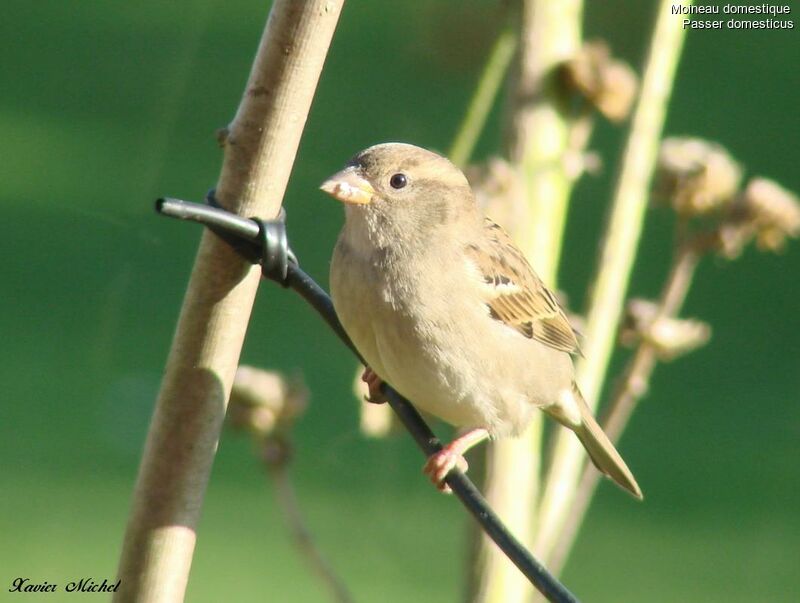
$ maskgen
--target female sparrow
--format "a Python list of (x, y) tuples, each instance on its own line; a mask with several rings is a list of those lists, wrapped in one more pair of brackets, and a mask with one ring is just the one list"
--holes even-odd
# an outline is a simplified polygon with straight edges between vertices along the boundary
[(575, 384), (571, 354), (580, 353), (575, 333), (553, 294), (547, 289), (505, 232), (480, 212), (464, 174), (444, 157), (409, 144), (389, 143), (366, 148), (320, 187), (344, 204), (346, 220), (333, 253), (330, 278), (333, 303), (343, 327), (369, 366), (364, 375), (374, 396), (382, 379), (422, 409), (468, 431), (427, 460), (424, 471), (440, 489), (446, 490), (443, 480), (454, 466), (466, 470), (463, 452), (486, 438), (520, 434), (539, 409), (576, 433), (597, 468), (639, 499), (642, 493), (628, 467), (596, 422)]

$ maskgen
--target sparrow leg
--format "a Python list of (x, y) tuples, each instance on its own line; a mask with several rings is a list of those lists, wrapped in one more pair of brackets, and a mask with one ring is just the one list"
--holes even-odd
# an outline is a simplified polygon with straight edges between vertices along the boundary
[(451, 490), (444, 480), (453, 468), (457, 468), (462, 472), (467, 472), (468, 464), (463, 454), (473, 447), (489, 437), (489, 432), (483, 428), (478, 428), (469, 431), (451, 442), (438, 452), (430, 456), (423, 468), (423, 472), (441, 492), (449, 494)]
[(366, 401), (371, 403), (380, 404), (386, 402), (385, 396), (381, 390), (382, 380), (370, 367), (366, 367), (360, 379), (368, 385), (369, 391), (369, 395), (365, 397)]

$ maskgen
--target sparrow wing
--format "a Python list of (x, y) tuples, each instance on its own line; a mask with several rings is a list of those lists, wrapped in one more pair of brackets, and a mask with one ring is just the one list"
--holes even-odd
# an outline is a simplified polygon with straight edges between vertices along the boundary
[(579, 344), (571, 324), (554, 296), (536, 274), (522, 254), (502, 228), (487, 218), (485, 224), (485, 236), (480, 244), (469, 244), (466, 249), (467, 255), (482, 277), (485, 285), (486, 297), (485, 302), (491, 317), (514, 329), (524, 336), (538, 341), (561, 351), (580, 354)]

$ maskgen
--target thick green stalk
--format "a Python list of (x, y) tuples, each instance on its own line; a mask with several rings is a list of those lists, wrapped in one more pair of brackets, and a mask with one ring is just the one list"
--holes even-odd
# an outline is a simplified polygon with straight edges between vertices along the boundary
[[(527, 221), (510, 232), (543, 279), (551, 286), (555, 283), (564, 224), (573, 178), (567, 173), (564, 160), (569, 150), (572, 119), (566, 113), (554, 75), (554, 67), (575, 54), (581, 45), (582, 0), (527, 0), (522, 4), (520, 46), (513, 84), (508, 135), (508, 154), (522, 182), (528, 213)], [(537, 418), (521, 438), (499, 440), (492, 445), (487, 461), (486, 496), (491, 505), (521, 540), (530, 545), (535, 527), (532, 523), (539, 489), (542, 426), (541, 417)], [(475, 577), (470, 600), (485, 603), (524, 603), (533, 595), (530, 585), (509, 561), (484, 538), (479, 546), (473, 569)]]
[[(591, 408), (596, 408), (611, 354), (640, 236), (660, 139), (673, 82), (685, 35), (681, 16), (670, 14), (675, 0), (663, 0), (658, 5), (656, 23), (646, 64), (640, 96), (634, 115), (623, 157), (596, 275), (591, 291), (585, 334), (584, 358), (577, 365), (577, 381)], [(574, 496), (586, 455), (574, 435), (560, 428), (554, 447), (554, 458), (546, 483), (539, 514), (539, 530), (534, 549), (546, 563), (559, 538)], [(680, 4), (688, 6), (691, 0), (683, 0)]]

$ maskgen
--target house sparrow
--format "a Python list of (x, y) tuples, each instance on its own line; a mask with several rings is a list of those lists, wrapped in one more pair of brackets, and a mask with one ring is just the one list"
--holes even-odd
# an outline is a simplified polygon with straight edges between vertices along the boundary
[(505, 232), (480, 212), (464, 174), (444, 157), (408, 144), (390, 143), (373, 146), (355, 156), (345, 168), (323, 183), (321, 189), (344, 203), (346, 220), (334, 250), (330, 276), (333, 304), (345, 330), (369, 366), (364, 374), (373, 396), (379, 395), (380, 380), (384, 380), (421, 409), (468, 431), (428, 459), (424, 471), (440, 489), (446, 491), (445, 476), (455, 467), (466, 470), (465, 451), (486, 438), (521, 434), (537, 410), (541, 410), (575, 432), (597, 468), (639, 499), (643, 495), (632, 474), (593, 417), (575, 383), (571, 354), (580, 353), (575, 333), (553, 294), (547, 289)]

